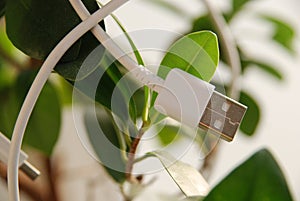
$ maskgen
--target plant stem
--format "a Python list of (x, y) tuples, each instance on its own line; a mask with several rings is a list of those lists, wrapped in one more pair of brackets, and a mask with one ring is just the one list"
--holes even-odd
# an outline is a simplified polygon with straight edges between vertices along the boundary
[(135, 160), (135, 154), (139, 143), (146, 130), (146, 126), (143, 122), (143, 124), (138, 133), (138, 134), (134, 140), (131, 145), (130, 150), (128, 154), (128, 160), (126, 166), (126, 177), (127, 181), (131, 182), (135, 182), (135, 180), (132, 176), (133, 164), (134, 166)]
[[(208, 10), (208, 14), (211, 19), (219, 37), (223, 50), (225, 58), (228, 64), (231, 68), (231, 73), (232, 77), (229, 86), (229, 90), (228, 94), (231, 98), (235, 99), (239, 99), (240, 90), (240, 86), (239, 79), (241, 72), (241, 63), (239, 54), (235, 40), (221, 12), (218, 11), (217, 8), (213, 7), (210, 0), (203, 0), (204, 3)], [(216, 146), (208, 155), (205, 159), (200, 171), (208, 178), (211, 172), (211, 167), (212, 167), (219, 149)]]
[(209, 17), (210, 17), (213, 23), (221, 42), (224, 53), (225, 58), (231, 68), (232, 76), (231, 81), (229, 87), (229, 91), (228, 93), (231, 98), (238, 99), (239, 97), (240, 88), (239, 77), (241, 73), (241, 63), (238, 50), (236, 45), (235, 40), (222, 14), (216, 8), (211, 5), (211, 1), (209, 0), (203, 0), (204, 3), (208, 10)]

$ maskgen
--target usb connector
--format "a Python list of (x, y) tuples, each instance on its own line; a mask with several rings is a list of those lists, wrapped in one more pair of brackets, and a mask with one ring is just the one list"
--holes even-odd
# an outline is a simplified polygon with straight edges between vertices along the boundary
[(209, 102), (199, 123), (199, 127), (211, 133), (216, 134), (221, 136), (221, 138), (227, 141), (232, 141), (237, 131), (245, 113), (247, 109), (247, 107), (236, 101), (218, 92), (214, 91)]
[(220, 135), (221, 138), (227, 141), (232, 141), (237, 131), (247, 109), (247, 107), (215, 91), (215, 87), (209, 83), (202, 80), (184, 71), (175, 68), (170, 71), (159, 91), (154, 106), (159, 112), (168, 116), (180, 122), (193, 128), (199, 127), (206, 130), (209, 133)]
[[(27, 155), (25, 152), (21, 151), (19, 159), (19, 167), (30, 179), (35, 180), (40, 174), (39, 170), (38, 170), (32, 165), (27, 161), (28, 156)], [(7, 165), (8, 161), (8, 155), (10, 147), (10, 143), (9, 139), (0, 132), (0, 161)]]

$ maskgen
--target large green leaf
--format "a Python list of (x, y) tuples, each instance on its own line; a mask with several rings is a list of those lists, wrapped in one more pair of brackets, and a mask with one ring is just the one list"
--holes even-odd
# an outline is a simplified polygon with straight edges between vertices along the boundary
[[(58, 138), (59, 133), (60, 129), (61, 115), (61, 109), (60, 105), (59, 98), (54, 87), (50, 83), (46, 83), (37, 102), (30, 119), (25, 133), (24, 143), (38, 149), (48, 155), (50, 155)], [(16, 119), (24, 99), (36, 73), (37, 72), (29, 71), (23, 73), (19, 76), (15, 85), (11, 88), (2, 91), (1, 93), (0, 106), (1, 110), (0, 117), (0, 128), (7, 136), (11, 136)]]
[(122, 158), (122, 154), (120, 146), (120, 142), (118, 136), (120, 136), (120, 132), (116, 127), (113, 119), (110, 112), (106, 110), (102, 107), (97, 107), (96, 114), (90, 113), (86, 113), (85, 118), (85, 123), (89, 139), (96, 154), (103, 165), (115, 181), (122, 183), (125, 179), (125, 163)]
[(286, 22), (283, 21), (283, 20), (268, 16), (263, 16), (263, 20), (264, 19), (272, 23), (274, 26), (273, 40), (275, 41), (284, 47), (289, 51), (294, 54), (294, 50), (293, 43), (296, 36), (296, 35), (295, 31), (291, 25)]
[(259, 151), (234, 170), (214, 188), (204, 200), (205, 201), (284, 201), (293, 201), (283, 174), (279, 166), (269, 151), (265, 149)]
[[(6, 21), (7, 33), (10, 39), (16, 47), (31, 57), (38, 59), (44, 60), (51, 51), (61, 39), (81, 21), (80, 19), (70, 4), (68, 0), (11, 0), (7, 2), (6, 11)], [(91, 33), (87, 33), (68, 50), (61, 60), (56, 69), (63, 76), (68, 79), (74, 79), (77, 72), (80, 67), (83, 60), (99, 43)], [(94, 12), (98, 7), (95, 0), (84, 0), (84, 4), (86, 5), (90, 12)], [(104, 26), (103, 22), (101, 25)]]
[(255, 100), (254, 98), (253, 98), (248, 94), (244, 92), (241, 92), (240, 97), (240, 102), (248, 107), (248, 108), (241, 124), (240, 129), (244, 134), (251, 136), (254, 134), (257, 128), (258, 124), (260, 120), (260, 110), (259, 106)]
[(158, 73), (158, 75), (165, 78), (170, 69), (175, 68), (179, 68), (201, 79), (208, 81), (212, 78), (217, 67), (219, 60), (219, 53), (217, 36), (213, 33), (209, 31), (201, 31), (186, 35), (177, 41), (170, 47), (162, 61)]

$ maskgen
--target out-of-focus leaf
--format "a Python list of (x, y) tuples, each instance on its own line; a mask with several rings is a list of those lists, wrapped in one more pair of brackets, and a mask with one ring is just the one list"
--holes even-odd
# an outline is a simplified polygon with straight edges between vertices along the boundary
[(217, 37), (215, 34), (209, 31), (201, 31), (186, 35), (177, 41), (170, 47), (162, 61), (160, 67), (158, 71), (158, 75), (164, 79), (171, 68), (179, 68), (203, 80), (208, 81), (212, 78), (217, 67), (219, 60), (219, 53)]
[(179, 133), (179, 127), (171, 125), (165, 125), (158, 133), (157, 135), (159, 140), (162, 145), (166, 146), (168, 145), (177, 139), (178, 139)]
[(208, 184), (201, 174), (193, 167), (188, 164), (182, 162), (172, 156), (166, 152), (159, 151), (155, 151), (147, 154), (157, 157), (161, 162), (166, 170), (180, 189), (187, 197), (202, 196), (206, 196), (209, 190), (209, 186)]
[(14, 76), (12, 71), (10, 70), (12, 69), (7, 68), (1, 59), (0, 57), (0, 92), (3, 89), (12, 85), (14, 80)]
[[(40, 0), (11, 0), (7, 2), (5, 15), (6, 19), (7, 34), (15, 46), (29, 56), (37, 59), (44, 60), (51, 51), (62, 38), (78, 24), (81, 22), (79, 17), (74, 10), (68, 0), (54, 0), (50, 1)], [(74, 79), (83, 60), (99, 43), (91, 33), (87, 33), (72, 46), (64, 55), (56, 69), (59, 73), (67, 79)], [(99, 8), (94, 0), (84, 0), (84, 3), (91, 13), (95, 11)], [(100, 24), (104, 27), (103, 23)]]
[[(58, 96), (54, 88), (50, 83), (46, 83), (37, 102), (30, 119), (25, 133), (24, 143), (33, 147), (43, 152), (48, 155), (51, 155), (53, 149), (58, 137), (60, 129), (61, 115), (61, 108)], [(21, 74), (18, 78), (15, 85), (11, 88), (1, 92), (0, 109), (1, 107), (0, 119), (1, 123), (0, 128), (7, 136), (11, 136), (16, 119), (24, 99), (36, 73), (37, 72), (29, 71)]]
[(115, 124), (110, 112), (106, 111), (103, 107), (97, 107), (96, 114), (86, 113), (85, 118), (85, 123), (88, 135), (89, 138), (94, 150), (98, 157), (101, 162), (113, 179), (121, 184), (125, 179), (125, 163), (122, 158), (121, 153), (120, 145), (117, 132), (121, 132), (115, 127)]
[(291, 25), (286, 22), (285, 22), (280, 19), (268, 16), (263, 16), (263, 20), (264, 19), (270, 22), (274, 25), (274, 29), (273, 40), (275, 41), (284, 47), (289, 51), (292, 53), (294, 53), (294, 49), (293, 44), (295, 37), (296, 36), (295, 31)]
[(243, 71), (248, 68), (252, 66), (253, 66), (257, 67), (270, 75), (278, 80), (283, 80), (283, 76), (281, 72), (279, 70), (272, 66), (263, 62), (251, 60), (242, 60), (242, 65)]
[(260, 110), (259, 106), (255, 100), (248, 94), (244, 92), (241, 92), (240, 97), (240, 102), (248, 107), (247, 111), (245, 115), (241, 124), (240, 129), (243, 133), (249, 136), (251, 136), (254, 134), (260, 120)]
[(213, 25), (208, 15), (207, 14), (202, 16), (201, 16), (193, 21), (193, 27), (191, 32), (195, 32), (203, 30), (209, 30), (215, 32), (214, 26)]
[(155, 4), (162, 8), (164, 8), (164, 9), (181, 16), (186, 16), (187, 13), (179, 7), (172, 3), (162, 0), (150, 0), (152, 1), (147, 0), (144, 2)]
[(226, 17), (225, 17), (228, 22), (241, 10), (242, 10), (242, 9), (247, 3), (251, 1), (252, 0), (232, 0), (232, 10), (228, 13), (226, 13)]
[(234, 170), (214, 188), (204, 200), (205, 201), (239, 201), (243, 200), (252, 201), (264, 201), (268, 200), (277, 201), (292, 201), (293, 199), (291, 195), (286, 182), (283, 174), (279, 166), (269, 151), (265, 149), (259, 151)]
[(5, 12), (6, 0), (1, 0), (0, 3), (0, 17), (4, 15)]

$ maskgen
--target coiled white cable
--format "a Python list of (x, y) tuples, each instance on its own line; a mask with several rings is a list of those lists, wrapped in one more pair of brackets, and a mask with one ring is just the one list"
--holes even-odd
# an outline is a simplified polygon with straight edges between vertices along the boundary
[(32, 85), (26, 97), (21, 109), (15, 125), (11, 141), (11, 145), (9, 153), (8, 166), (8, 183), (9, 201), (19, 201), (20, 199), (19, 193), (18, 176), (18, 166), (20, 151), (25, 130), (29, 119), (35, 104), (43, 87), (51, 73), (53, 69), (60, 59), (64, 54), (78, 39), (112, 12), (121, 6), (129, 0), (112, 0), (103, 7), (97, 11), (77, 26), (67, 35), (62, 39), (52, 51), (49, 55), (46, 60), (43, 64)]

